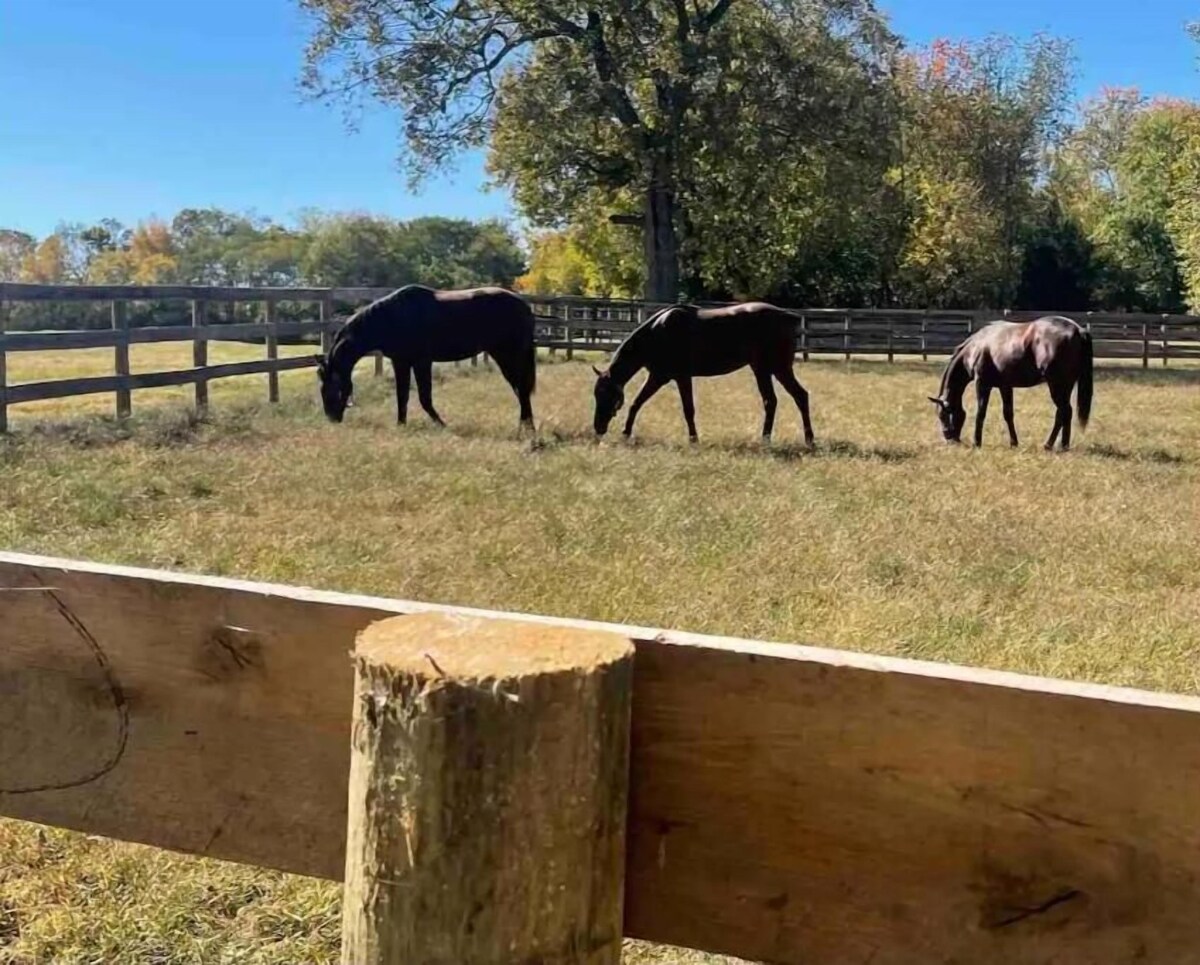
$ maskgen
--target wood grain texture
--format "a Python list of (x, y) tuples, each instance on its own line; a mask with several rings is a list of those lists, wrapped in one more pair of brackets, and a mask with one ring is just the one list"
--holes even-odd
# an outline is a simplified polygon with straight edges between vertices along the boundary
[(619, 965), (621, 956), (633, 647), (628, 638), (608, 632), (429, 612), (382, 620), (360, 633), (356, 651), (342, 945), (343, 965), (406, 965), (411, 962), (480, 965), (535, 962), (545, 965)]
[(129, 340), (128, 333), (127, 304), (123, 301), (114, 301), (111, 307), (112, 327), (115, 338), (114, 350), (115, 398), (115, 415), (118, 420), (125, 419), (131, 415), (131, 394), (129, 382), (130, 370)]
[(124, 377), (104, 376), (25, 383), (10, 386), (8, 393), (9, 403), (16, 403), (134, 389), (157, 388), (206, 382), (217, 379), (245, 375), (287, 371), (315, 367), (316, 356), (294, 356), (290, 357), (210, 365), (203, 368), (144, 373)]
[[(265, 322), (264, 327), (266, 332), (265, 343), (266, 360), (273, 361), (278, 358), (278, 328), (276, 316), (276, 306), (274, 302), (266, 301), (263, 306)], [(268, 402), (275, 403), (279, 402), (279, 382), (277, 370), (271, 368), (268, 372)]]
[(5, 346), (6, 333), (8, 320), (8, 307), (4, 301), (0, 299), (0, 433), (6, 433), (8, 429), (7, 361)]
[[(208, 309), (205, 301), (201, 299), (191, 301), (191, 320), (193, 339), (193, 367), (201, 371), (208, 366), (208, 353), (205, 332)], [(201, 373), (194, 383), (194, 407), (197, 413), (205, 413), (209, 403), (207, 378)]]
[[(841, 652), (540, 618), (522, 618), (553, 626), (600, 627), (636, 642), (625, 931), (630, 935), (777, 963), (1002, 963), (1191, 962), (1200, 939), (1200, 700)], [(0, 560), (0, 811), (11, 816), (313, 875), (337, 878), (343, 870), (352, 686), (350, 653), (357, 631), (391, 613), (476, 611), (8, 555)]]

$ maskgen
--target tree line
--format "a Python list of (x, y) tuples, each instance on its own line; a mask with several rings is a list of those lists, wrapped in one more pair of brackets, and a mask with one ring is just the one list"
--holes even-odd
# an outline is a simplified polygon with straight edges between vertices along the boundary
[[(65, 224), (42, 239), (12, 229), (0, 229), (0, 280), (48, 284), (167, 284), (268, 287), (317, 286), (399, 287), (410, 282), (457, 289), (488, 283), (512, 286), (525, 269), (525, 254), (511, 228), (500, 222), (427, 217), (404, 221), (367, 215), (304, 214), (294, 226), (281, 225), (268, 219), (214, 209), (185, 209), (169, 220), (149, 219), (130, 228), (110, 218), (93, 225)], [(101, 327), (110, 323), (104, 305), (81, 309), (78, 305), (20, 304), (13, 306), (12, 328)], [(134, 306), (131, 324), (186, 324), (190, 319), (188, 306), (180, 303)], [(250, 305), (239, 310), (254, 318), (260, 309)]]
[(1068, 43), (1046, 36), (907, 45), (869, 0), (463, 0), (447, 5), (415, 0), (297, 0), (312, 20), (303, 81), (314, 98), (367, 97), (397, 110), (403, 142), (401, 159), (413, 181), (450, 164), (461, 149), (486, 147), (490, 171), (536, 230), (524, 288), (541, 292), (684, 298), (770, 298), (793, 304), (857, 306), (1002, 307), (1175, 311), (1200, 304), (1200, 105), (1183, 101), (1150, 100), (1131, 90), (1106, 90), (1082, 104), (1072, 103), (1074, 57)]

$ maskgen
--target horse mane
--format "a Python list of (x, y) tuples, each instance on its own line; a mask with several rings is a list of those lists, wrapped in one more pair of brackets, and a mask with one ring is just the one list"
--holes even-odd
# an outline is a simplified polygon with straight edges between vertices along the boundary
[(613, 353), (608, 368), (609, 373), (616, 373), (615, 377), (619, 381), (625, 381), (635, 373), (642, 363), (637, 361), (632, 371), (624, 377), (624, 367), (623, 361), (636, 353), (645, 337), (653, 325), (664, 315), (683, 306), (671, 305), (660, 309), (653, 313), (632, 331), (621, 343)]
[(965, 368), (963, 360), (967, 345), (966, 340), (953, 353), (944, 369), (939, 390), (939, 399), (948, 400), (952, 376), (957, 369), (961, 366)]
[[(353, 352), (353, 347), (370, 324), (389, 314), (397, 303), (419, 292), (432, 293), (433, 290), (421, 285), (411, 284), (395, 290), (356, 310), (346, 321), (337, 332), (332, 341), (329, 352), (330, 361), (348, 351)], [(359, 352), (351, 361), (356, 362), (366, 352)]]

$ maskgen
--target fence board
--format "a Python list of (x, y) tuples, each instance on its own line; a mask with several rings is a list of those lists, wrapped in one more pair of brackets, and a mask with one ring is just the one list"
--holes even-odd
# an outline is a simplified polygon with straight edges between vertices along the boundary
[[(1200, 892), (1200, 700), (870, 656), (623, 627), (608, 627), (637, 641), (626, 928), (631, 935), (780, 963), (1028, 962), (1187, 961), (1198, 940), (1194, 909)], [(450, 608), (0, 553), (0, 680), (0, 811), (11, 816), (324, 877), (341, 875), (351, 703), (350, 648), (356, 631), (383, 615)]]
[(299, 356), (279, 359), (264, 359), (214, 365), (200, 368), (144, 373), (123, 377), (106, 376), (26, 383), (9, 386), (7, 400), (11, 403), (39, 401), (73, 396), (151, 388), (158, 388), (205, 382), (228, 377), (286, 371), (316, 366), (316, 356)]

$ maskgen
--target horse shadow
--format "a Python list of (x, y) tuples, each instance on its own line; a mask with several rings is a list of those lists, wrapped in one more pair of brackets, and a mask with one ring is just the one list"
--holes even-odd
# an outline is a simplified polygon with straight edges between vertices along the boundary
[(1110, 444), (1101, 443), (1088, 445), (1079, 450), (1086, 456), (1122, 462), (1140, 462), (1163, 465), (1186, 465), (1190, 460), (1182, 454), (1158, 447), (1142, 449), (1125, 449)]

